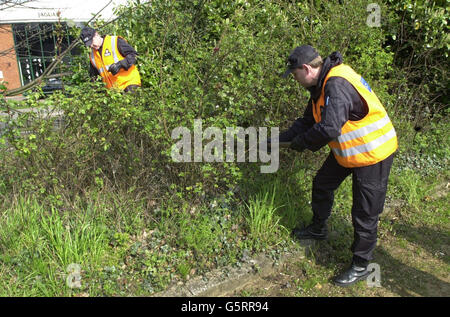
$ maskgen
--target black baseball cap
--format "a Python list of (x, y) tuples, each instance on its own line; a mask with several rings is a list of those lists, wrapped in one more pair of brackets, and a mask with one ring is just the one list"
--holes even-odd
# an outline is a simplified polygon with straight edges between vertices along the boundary
[(90, 47), (91, 43), (92, 45), (93, 38), (96, 32), (96, 30), (92, 28), (88, 27), (84, 27), (86, 28), (83, 28), (80, 35), (81, 39), (84, 43), (86, 46)]
[(314, 59), (319, 56), (319, 54), (316, 49), (309, 45), (303, 45), (295, 48), (291, 53), (288, 59), (288, 68), (282, 76), (284, 79), (293, 71), (297, 68), (302, 67), (303, 64), (308, 64)]

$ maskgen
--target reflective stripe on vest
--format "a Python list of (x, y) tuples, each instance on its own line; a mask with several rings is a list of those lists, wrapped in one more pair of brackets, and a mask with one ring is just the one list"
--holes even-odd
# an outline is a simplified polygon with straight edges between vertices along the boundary
[(382, 128), (387, 124), (391, 122), (387, 114), (386, 116), (379, 120), (373, 123), (366, 126), (360, 128), (356, 130), (345, 133), (337, 137), (337, 142), (342, 143), (358, 138), (362, 137)]
[(326, 106), (324, 89), (327, 82), (330, 77), (341, 77), (347, 80), (357, 91), (361, 98), (367, 105), (369, 110), (367, 114), (363, 119), (356, 121), (349, 120), (342, 126), (341, 133), (338, 137), (329, 143), (331, 149), (339, 164), (345, 167), (358, 167), (371, 165), (383, 160), (392, 154), (398, 148), (396, 133), (391, 121), (380, 101), (365, 80), (346, 64), (341, 64), (332, 68), (327, 75), (324, 81), (321, 94), (315, 103), (313, 100), (313, 115), (316, 122), (321, 122), (321, 107)]
[(385, 143), (394, 137), (396, 137), (396, 133), (394, 129), (392, 129), (386, 134), (385, 134), (378, 138), (368, 143), (353, 147), (346, 149), (332, 148), (333, 153), (343, 157), (355, 156), (356, 155), (372, 151), (373, 150)]
[(116, 41), (117, 37), (115, 36), (111, 36), (111, 47), (112, 55), (114, 60), (114, 64), (115, 63), (119, 62), (119, 59), (117, 55), (116, 48)]
[(95, 52), (91, 51), (90, 58), (92, 63), (94, 67), (98, 70), (99, 74), (102, 74), (104, 72), (104, 68), (102, 67), (99, 68), (96, 63), (94, 53)]

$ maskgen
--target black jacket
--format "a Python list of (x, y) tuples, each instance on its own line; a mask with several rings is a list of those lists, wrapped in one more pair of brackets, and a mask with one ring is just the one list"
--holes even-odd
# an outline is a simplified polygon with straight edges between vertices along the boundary
[(326, 101), (329, 96), (328, 104), (324, 106), (320, 123), (315, 123), (312, 110), (312, 100), (317, 101), (321, 93), (324, 79), (332, 67), (339, 65), (343, 62), (342, 56), (339, 52), (335, 52), (328, 56), (324, 61), (317, 85), (313, 87), (308, 88), (311, 96), (305, 111), (302, 117), (298, 118), (288, 130), (280, 134), (279, 140), (282, 142), (292, 141), (293, 138), (300, 134), (300, 142), (302, 149), (308, 149), (312, 151), (316, 151), (340, 135), (342, 126), (349, 120), (361, 120), (368, 112), (368, 107), (363, 101), (354, 87), (345, 79), (341, 77), (331, 77), (327, 82), (324, 91)]
[[(121, 63), (124, 69), (127, 70), (133, 65), (136, 63), (136, 57), (138, 54), (134, 48), (129, 45), (126, 41), (120, 37), (118, 37), (118, 39), (117, 43), (118, 49), (121, 55), (125, 57), (125, 59), (121, 61)], [(96, 77), (96, 76), (100, 75), (97, 69), (90, 62), (90, 68), (89, 73), (90, 77)], [(98, 51), (101, 52), (102, 50), (102, 46), (101, 46)]]

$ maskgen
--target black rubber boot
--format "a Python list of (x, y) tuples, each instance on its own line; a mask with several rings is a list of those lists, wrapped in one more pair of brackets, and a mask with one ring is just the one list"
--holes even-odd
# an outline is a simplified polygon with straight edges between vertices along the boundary
[(320, 225), (316, 224), (312, 224), (303, 229), (295, 228), (292, 232), (293, 236), (298, 239), (301, 240), (308, 239), (319, 240), (323, 240), (327, 239), (328, 235), (328, 230), (326, 224)]
[(371, 272), (367, 270), (367, 266), (359, 266), (353, 263), (352, 263), (351, 267), (339, 275), (334, 279), (334, 284), (340, 286), (345, 287), (353, 284), (359, 281), (366, 279)]

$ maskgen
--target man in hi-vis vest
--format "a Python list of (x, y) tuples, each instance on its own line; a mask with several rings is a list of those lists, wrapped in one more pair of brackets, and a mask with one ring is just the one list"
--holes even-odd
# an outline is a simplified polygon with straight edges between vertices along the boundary
[(335, 52), (323, 60), (315, 49), (307, 44), (294, 49), (288, 59), (288, 68), (283, 76), (293, 75), (294, 79), (310, 92), (310, 99), (302, 117), (298, 118), (288, 130), (280, 134), (279, 142), (291, 142), (291, 148), (300, 152), (306, 149), (316, 151), (328, 144), (331, 152), (313, 179), (312, 198), (313, 221), (309, 226), (293, 229), (293, 235), (299, 239), (311, 239), (322, 240), (328, 238), (327, 221), (330, 215), (334, 199), (334, 192), (348, 175), (352, 175), (353, 204), (351, 212), (354, 231), (354, 239), (351, 247), (353, 258), (350, 267), (336, 277), (334, 283), (340, 286), (346, 286), (367, 278), (370, 273), (367, 268), (377, 242), (377, 230), (379, 215), (383, 211), (389, 174), (394, 154), (398, 147), (396, 133), (385, 109), (367, 82), (349, 66), (343, 63), (343, 58), (339, 52)]
[(107, 88), (117, 88), (126, 92), (131, 91), (141, 86), (141, 79), (136, 65), (136, 56), (138, 55), (134, 48), (129, 45), (121, 36), (112, 36), (108, 35), (101, 37), (96, 30), (89, 27), (82, 28), (80, 37), (86, 46), (91, 48), (90, 59), (91, 64), (89, 72), (92, 78), (100, 75)]

